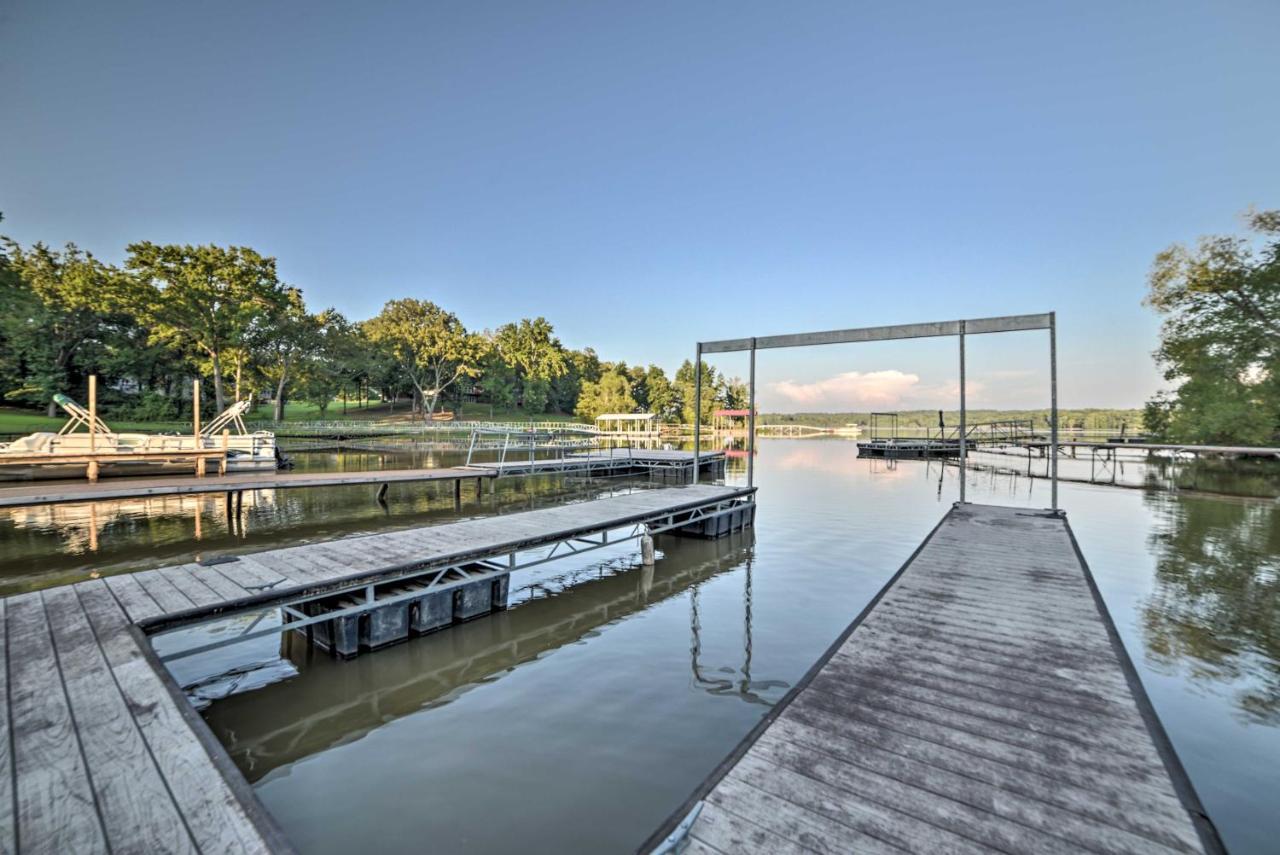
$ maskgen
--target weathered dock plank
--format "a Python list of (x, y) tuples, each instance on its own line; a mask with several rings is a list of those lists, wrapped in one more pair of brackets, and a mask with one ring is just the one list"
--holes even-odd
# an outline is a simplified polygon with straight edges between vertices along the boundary
[[(290, 851), (287, 844), (246, 787), (238, 793), (218, 767), (232, 768), (220, 747), (199, 735), (203, 726), (179, 693), (170, 690), (154, 667), (119, 600), (103, 579), (0, 600), (0, 631), (8, 666), (0, 683), (7, 717), (0, 768), (0, 851), (32, 853), (159, 852), (257, 852)], [(145, 596), (137, 582), (120, 590)]]
[(290, 851), (287, 843), (246, 788), (238, 793), (231, 777), (222, 775), (216, 753), (220, 749), (200, 737), (189, 705), (168, 688), (157, 667), (131, 633), (126, 617), (101, 581), (94, 580), (74, 586), (94, 629), (121, 693), (125, 698), (200, 851), (260, 853)]
[[(17, 851), (16, 830), (16, 819), (14, 811), (13, 786), (14, 777), (11, 751), (9, 703), (0, 704), (0, 783), (0, 796), (9, 796), (0, 799), (0, 855), (12, 855)], [(9, 698), (8, 677), (9, 671), (7, 633), (0, 633), (0, 697)], [(5, 618), (7, 605), (5, 600), (0, 599), (0, 626), (6, 626)]]
[(13, 717), (14, 791), (1, 794), (4, 798), (16, 797), (18, 841), (24, 852), (107, 852), (106, 840), (71, 709), (62, 680), (41, 595), (37, 592), (13, 597), (7, 601), (6, 630), (9, 640), (9, 702)]
[(1155, 715), (1063, 517), (1043, 512), (958, 504), (826, 654), (645, 847), (663, 839), (699, 804), (702, 809), (687, 831), (691, 847), (725, 852), (830, 851), (1005, 851), (1126, 853), (1222, 851), (1220, 843)]
[(50, 622), (59, 664), (71, 709), (75, 711), (78, 736), (110, 848), (114, 851), (195, 852), (195, 847), (149, 751), (117, 686), (74, 590), (64, 586), (43, 593), (47, 612), (57, 617)]

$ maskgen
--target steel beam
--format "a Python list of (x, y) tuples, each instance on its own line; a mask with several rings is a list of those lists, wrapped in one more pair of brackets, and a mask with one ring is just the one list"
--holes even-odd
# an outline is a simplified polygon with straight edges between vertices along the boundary
[[(755, 349), (810, 346), (825, 344), (849, 343), (960, 335), (962, 320), (896, 325), (750, 338), (732, 339), (700, 343), (699, 354), (744, 351)], [(1050, 329), (1052, 313), (1044, 313), (963, 320), (966, 334), (977, 334)]]
[(959, 467), (960, 479), (959, 500), (962, 505), (966, 501), (967, 423), (966, 388), (966, 362), (965, 339), (967, 332), (967, 325), (966, 321), (960, 321), (958, 334), (959, 346), (960, 419), (959, 434)]
[(752, 339), (750, 352), (749, 387), (748, 426), (748, 435), (747, 446), (748, 458), (747, 471), (748, 488), (754, 485), (755, 420), (756, 400), (755, 390), (756, 386), (756, 352), (755, 339)]

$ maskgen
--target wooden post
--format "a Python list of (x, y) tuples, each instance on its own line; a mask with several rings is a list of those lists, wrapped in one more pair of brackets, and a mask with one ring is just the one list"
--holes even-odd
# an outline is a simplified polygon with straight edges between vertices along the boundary
[[(202, 450), (200, 427), (200, 380), (196, 378), (193, 382), (193, 392), (192, 396), (193, 406), (193, 450), (197, 452)], [(197, 477), (204, 477), (206, 471), (205, 458), (197, 454), (195, 465)]]
[(97, 413), (96, 409), (97, 401), (96, 375), (90, 375), (88, 379), (88, 388), (89, 400), (88, 404), (90, 417), (89, 422), (89, 448), (91, 458), (87, 467), (87, 478), (90, 483), (97, 482), (99, 474), (99, 463), (96, 458)]
[(227, 473), (229, 448), (229, 429), (224, 429), (222, 435), (222, 457), (219, 464), (219, 474), (224, 475)]

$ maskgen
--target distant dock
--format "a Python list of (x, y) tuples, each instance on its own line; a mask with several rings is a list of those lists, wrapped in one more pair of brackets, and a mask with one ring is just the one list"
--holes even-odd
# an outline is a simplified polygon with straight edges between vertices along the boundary
[(1065, 519), (1047, 512), (957, 504), (898, 573), (801, 681), (760, 723), (641, 851), (694, 853), (909, 852), (1219, 852), (1223, 850), (1134, 671)]
[(528, 458), (524, 459), (509, 458), (501, 462), (484, 462), (471, 464), (471, 468), (504, 476), (555, 473), (598, 475), (615, 475), (665, 471), (687, 476), (696, 468), (713, 471), (722, 470), (726, 459), (724, 451), (703, 452), (696, 456), (693, 451), (662, 449), (641, 449), (625, 447), (619, 449), (570, 454), (555, 458), (543, 459)]

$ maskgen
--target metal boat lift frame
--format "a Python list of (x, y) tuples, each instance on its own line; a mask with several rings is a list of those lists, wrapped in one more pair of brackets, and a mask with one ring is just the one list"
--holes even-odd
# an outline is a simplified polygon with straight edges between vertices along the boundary
[(957, 336), (959, 341), (960, 419), (960, 503), (965, 502), (966, 428), (965, 348), (967, 335), (1039, 330), (1048, 330), (1049, 340), (1051, 413), (1051, 509), (1058, 513), (1058, 433), (1056, 312), (883, 326), (700, 342), (696, 344), (695, 361), (694, 483), (697, 483), (701, 430), (702, 361), (704, 353), (750, 352), (748, 419), (748, 487), (754, 484), (755, 398), (755, 377), (756, 351), (762, 349), (949, 336)]
[[(692, 508), (659, 511), (620, 526), (551, 539), (535, 545), (509, 550), (505, 549), (429, 563), (409, 571), (325, 588), (258, 604), (228, 604), (228, 608), (210, 612), (193, 621), (182, 621), (179, 614), (156, 630), (143, 627), (152, 640), (196, 627), (222, 621), (233, 615), (260, 612), (257, 618), (238, 634), (196, 646), (159, 654), (160, 661), (167, 663), (231, 645), (361, 613), (465, 585), (488, 580), (555, 560), (691, 525), (730, 514), (747, 512), (754, 504), (754, 490), (743, 490)], [(316, 615), (308, 615), (298, 607), (306, 603), (347, 595), (360, 597), (360, 603)], [(255, 628), (274, 609), (280, 609), (290, 618), (276, 627)], [(378, 596), (379, 590), (408, 584), (416, 585), (412, 590)], [(274, 586), (261, 586), (265, 595)]]

